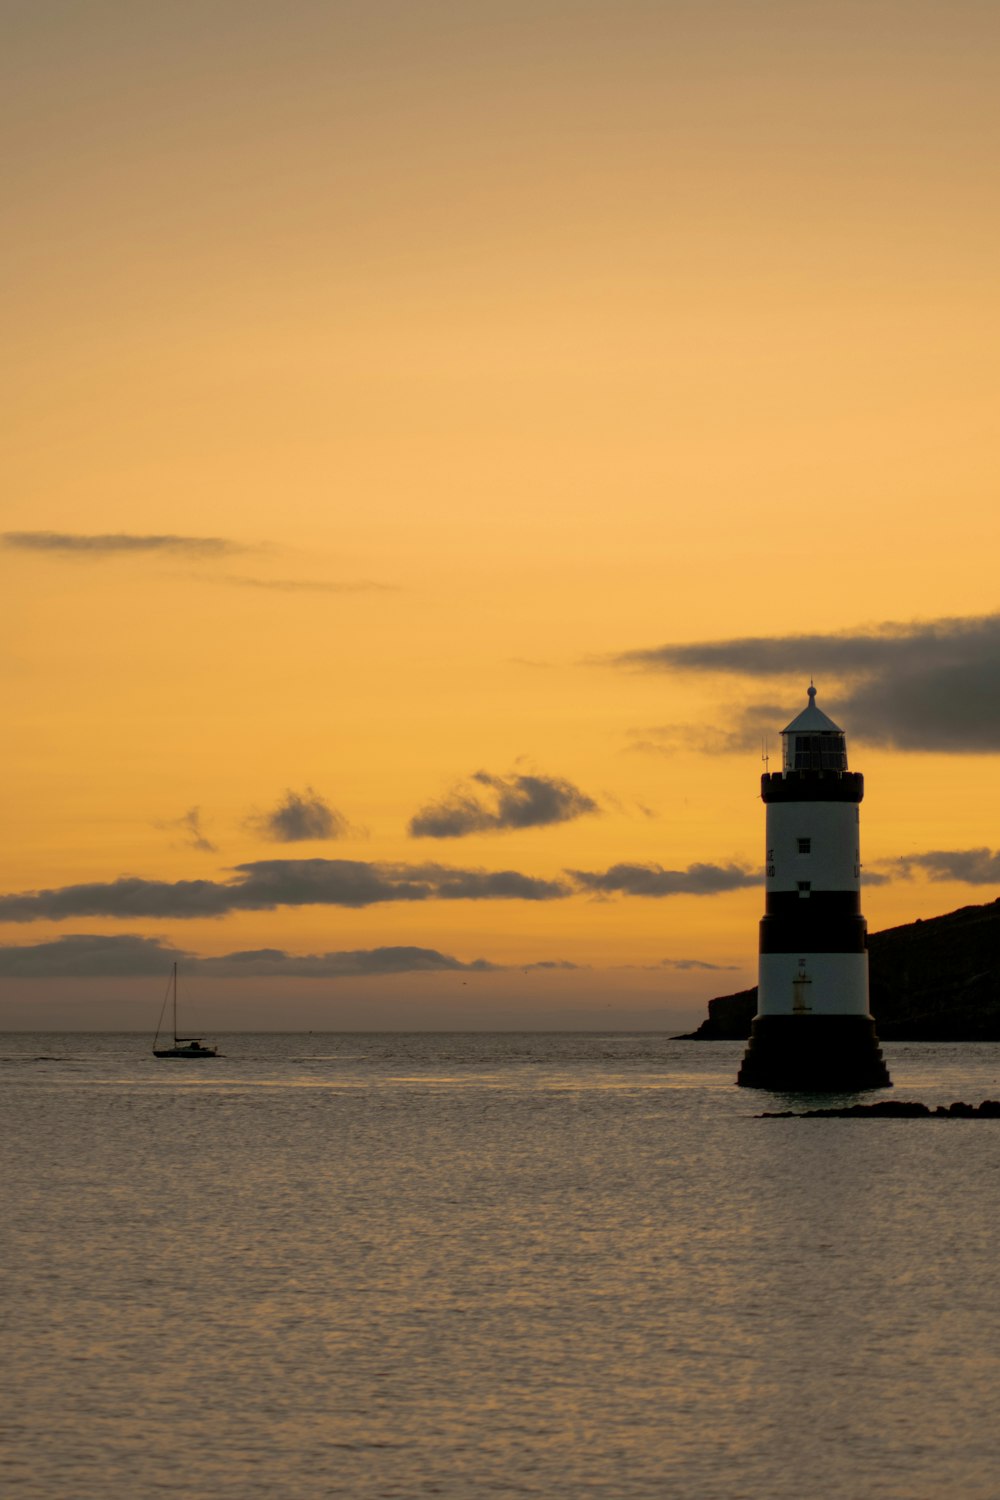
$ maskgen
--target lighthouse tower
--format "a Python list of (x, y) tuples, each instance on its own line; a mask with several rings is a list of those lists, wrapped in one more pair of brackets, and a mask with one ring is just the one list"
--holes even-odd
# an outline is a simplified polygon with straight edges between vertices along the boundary
[(848, 770), (845, 734), (816, 704), (816, 688), (810, 684), (807, 707), (782, 731), (782, 770), (762, 775), (762, 797), (766, 810), (766, 912), (760, 924), (758, 1010), (738, 1078), (739, 1085), (782, 1091), (849, 1091), (887, 1087), (891, 1082), (880, 1050), (868, 1004), (867, 926), (860, 907), (859, 807), (863, 797), (863, 775)]

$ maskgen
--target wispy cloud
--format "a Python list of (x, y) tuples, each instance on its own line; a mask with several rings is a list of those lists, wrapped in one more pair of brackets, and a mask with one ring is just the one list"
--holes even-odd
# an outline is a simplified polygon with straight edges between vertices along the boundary
[(566, 779), (556, 777), (514, 774), (506, 778), (479, 770), (469, 781), (455, 788), (441, 801), (425, 807), (411, 818), (408, 828), (411, 837), (458, 838), (481, 832), (494, 832), (544, 826), (567, 822), (587, 814), (600, 812), (599, 804)]
[[(0, 542), (5, 548), (57, 557), (98, 560), (119, 557), (160, 556), (196, 561), (261, 552), (271, 549), (236, 542), (231, 538), (174, 534), (101, 533), (97, 534), (46, 531), (9, 531), (0, 534)], [(285, 594), (347, 595), (398, 591), (397, 586), (370, 579), (321, 579), (297, 577), (265, 577), (232, 573), (209, 572), (189, 575), (204, 583)]]
[(723, 866), (695, 862), (683, 870), (667, 870), (656, 864), (646, 865), (619, 863), (602, 872), (571, 870), (566, 872), (582, 889), (601, 895), (619, 894), (631, 896), (660, 898), (678, 895), (709, 896), (760, 884), (760, 875), (734, 863)]
[(248, 821), (255, 830), (270, 841), (285, 843), (313, 840), (332, 840), (346, 836), (350, 830), (347, 820), (311, 787), (306, 787), (303, 792), (287, 791), (283, 800), (269, 812), (255, 815)]
[(242, 552), (248, 549), (229, 539), (217, 537), (204, 537), (170, 534), (134, 534), (128, 533), (86, 534), (45, 531), (15, 531), (3, 533), (0, 537), (5, 547), (57, 555), (95, 558), (141, 554), (181, 554), (190, 557), (208, 557)]
[(273, 579), (226, 574), (212, 581), (236, 587), (285, 593), (310, 593), (332, 595), (342, 595), (373, 592), (398, 592), (397, 586), (369, 580), (345, 581), (330, 581), (288, 578)]
[(163, 831), (180, 832), (184, 844), (199, 851), (213, 853), (217, 852), (217, 845), (210, 841), (202, 825), (200, 810), (196, 805), (176, 819), (157, 822), (153, 826)]
[(115, 977), (163, 976), (174, 960), (182, 963), (187, 976), (226, 980), (228, 978), (348, 979), (413, 973), (492, 973), (506, 970), (508, 967), (524, 967), (525, 971), (574, 969), (576, 965), (560, 960), (540, 961), (525, 966), (504, 966), (481, 957), (467, 962), (433, 949), (403, 945), (296, 955), (274, 948), (239, 951), (202, 959), (155, 937), (77, 934), (30, 945), (0, 945), (0, 978), (115, 978)]
[(155, 918), (191, 919), (222, 916), (234, 911), (258, 911), (312, 905), (361, 908), (380, 903), (469, 900), (514, 900), (543, 901), (563, 899), (572, 893), (565, 883), (531, 877), (512, 870), (488, 871), (427, 864), (407, 865), (316, 858), (305, 860), (269, 860), (236, 865), (234, 878), (228, 881), (186, 880), (171, 882), (125, 877), (109, 882), (93, 882), (0, 897), (0, 921), (64, 920), (79, 917), (106, 917), (131, 920)]
[(667, 969), (683, 971), (740, 972), (742, 965), (723, 965), (695, 959), (682, 958), (678, 959), (664, 958), (652, 964), (623, 964), (617, 967), (629, 969), (635, 969), (646, 972), (657, 972)]
[[(797, 677), (802, 684), (813, 674), (822, 688), (836, 683), (836, 704), (829, 706), (833, 716), (866, 741), (908, 750), (954, 753), (993, 753), (1000, 750), (1000, 613), (985, 616), (906, 623), (886, 622), (845, 633), (736, 638), (727, 640), (663, 645), (619, 654), (613, 662), (633, 670), (716, 674), (748, 680)], [(732, 710), (731, 744), (707, 744), (705, 748), (740, 748), (753, 743), (763, 728), (778, 729), (795, 705), (755, 702)], [(643, 749), (658, 744), (647, 735)], [(669, 746), (669, 737), (662, 738), (659, 747)]]
[(629, 731), (625, 752), (670, 757), (680, 752), (694, 750), (711, 755), (741, 752), (756, 744), (761, 732), (760, 724), (765, 725), (765, 731), (783, 723), (782, 712), (787, 719), (787, 707), (766, 705), (735, 709), (735, 715), (740, 726), (734, 730), (725, 730), (709, 725), (669, 724), (639, 728)]
[(896, 861), (886, 860), (877, 862), (887, 873), (909, 879), (917, 870), (935, 882), (952, 882), (973, 885), (1000, 885), (1000, 851), (995, 852), (986, 847), (961, 850), (942, 850), (907, 854)]
[(694, 970), (703, 971), (734, 972), (739, 970), (741, 966), (720, 964), (689, 958), (663, 958), (657, 967), (664, 968), (670, 968), (682, 971)]

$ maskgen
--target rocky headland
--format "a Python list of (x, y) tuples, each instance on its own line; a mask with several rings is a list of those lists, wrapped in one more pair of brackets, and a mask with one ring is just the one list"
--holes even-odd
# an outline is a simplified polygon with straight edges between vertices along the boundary
[[(870, 1003), (880, 1041), (1000, 1041), (1000, 904), (999, 900), (983, 905), (963, 907), (952, 913), (869, 934)], [(708, 1001), (708, 1018), (684, 1039), (711, 1040), (746, 1040), (757, 1005), (757, 987)]]

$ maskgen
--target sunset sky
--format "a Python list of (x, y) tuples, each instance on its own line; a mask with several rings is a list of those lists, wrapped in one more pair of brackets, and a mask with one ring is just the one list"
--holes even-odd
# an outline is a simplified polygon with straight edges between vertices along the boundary
[(1000, 545), (997, 300), (1000, 7), (987, 2), (773, 0), (435, 0), (10, 0), (3, 10), (6, 356), (2, 369), (6, 464), (0, 562), (4, 866), (0, 892), (0, 1026), (152, 1029), (171, 962), (179, 958), (187, 1024), (211, 1030), (396, 1027), (690, 1027), (708, 998), (755, 983), (763, 840), (760, 745), (803, 707), (810, 675), (866, 780), (861, 832), (873, 931), (999, 895)]

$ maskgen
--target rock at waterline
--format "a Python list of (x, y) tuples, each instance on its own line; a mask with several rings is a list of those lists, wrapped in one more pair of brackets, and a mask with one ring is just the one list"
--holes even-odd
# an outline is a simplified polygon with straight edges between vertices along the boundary
[(919, 1101), (883, 1100), (870, 1104), (858, 1104), (840, 1107), (827, 1107), (804, 1111), (765, 1112), (755, 1118), (844, 1118), (867, 1117), (896, 1118), (989, 1118), (1000, 1119), (1000, 1100), (985, 1100), (978, 1106), (962, 1102), (955, 1102), (948, 1106), (938, 1106), (933, 1110), (927, 1105)]

